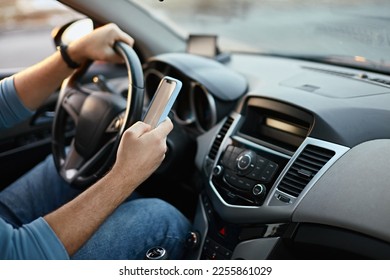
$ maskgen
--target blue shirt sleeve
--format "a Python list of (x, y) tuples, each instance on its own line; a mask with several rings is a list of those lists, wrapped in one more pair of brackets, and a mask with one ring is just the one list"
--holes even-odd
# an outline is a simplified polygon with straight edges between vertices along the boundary
[(63, 245), (48, 224), (43, 218), (39, 218), (36, 220), (17, 229), (14, 228), (9, 224), (0, 218), (0, 259), (24, 259), (28, 260), (47, 259), (70, 259)]
[(0, 129), (10, 127), (32, 116), (33, 112), (24, 106), (24, 105), (21, 101), (18, 96), (14, 85), (14, 81), (13, 77), (3, 79), (0, 83)]

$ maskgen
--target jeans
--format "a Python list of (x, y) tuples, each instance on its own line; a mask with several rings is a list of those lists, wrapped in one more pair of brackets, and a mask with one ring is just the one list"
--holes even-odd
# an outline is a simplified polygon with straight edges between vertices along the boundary
[[(169, 259), (180, 259), (184, 253), (186, 235), (190, 229), (190, 222), (175, 208), (166, 202), (156, 198), (141, 198), (135, 194), (121, 205), (117, 209), (99, 228), (95, 233), (71, 258), (76, 259), (144, 259), (145, 254), (148, 249), (155, 246), (164, 247), (167, 251)], [(69, 186), (57, 173), (52, 157), (48, 158), (0, 193), (0, 216), (6, 221), (16, 227), (30, 222), (53, 211), (78, 195), (80, 191)]]

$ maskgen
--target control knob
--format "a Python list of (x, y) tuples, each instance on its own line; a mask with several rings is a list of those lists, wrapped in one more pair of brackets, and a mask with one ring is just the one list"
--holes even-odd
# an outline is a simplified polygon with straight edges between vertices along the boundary
[(217, 165), (213, 168), (213, 172), (212, 170), (214, 176), (220, 176), (223, 172), (223, 167), (221, 165)]
[(266, 193), (266, 189), (264, 185), (262, 184), (257, 184), (253, 187), (252, 192), (252, 194), (256, 196), (257, 197), (265, 197)]
[(256, 153), (250, 150), (245, 150), (238, 155), (236, 165), (238, 170), (240, 174), (246, 173), (253, 169), (255, 165), (256, 161), (256, 157), (257, 157)]

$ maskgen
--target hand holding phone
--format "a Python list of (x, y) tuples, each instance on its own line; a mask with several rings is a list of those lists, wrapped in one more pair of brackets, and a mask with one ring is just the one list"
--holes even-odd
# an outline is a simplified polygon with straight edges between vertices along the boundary
[(157, 89), (150, 103), (145, 115), (143, 119), (144, 122), (150, 124), (153, 128), (157, 127), (160, 123), (164, 121), (168, 115), (175, 101), (182, 86), (182, 82), (178, 80), (171, 77), (166, 76), (161, 80)]

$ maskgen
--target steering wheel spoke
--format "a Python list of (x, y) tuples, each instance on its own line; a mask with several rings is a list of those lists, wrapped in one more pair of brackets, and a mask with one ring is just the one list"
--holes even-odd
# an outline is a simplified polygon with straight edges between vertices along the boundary
[[(127, 100), (119, 95), (96, 91), (84, 90), (79, 86), (92, 62), (85, 65), (73, 73), (62, 85), (57, 105), (53, 128), (52, 149), (55, 164), (60, 175), (73, 186), (80, 188), (87, 187), (104, 175), (114, 162), (117, 148), (124, 130), (140, 119), (143, 107), (144, 91), (143, 69), (138, 57), (131, 47), (121, 42), (117, 42), (114, 46), (116, 52), (121, 55), (126, 63), (129, 85)], [(66, 124), (70, 117), (73, 121), (75, 126), (75, 135), (70, 146), (66, 148)]]
[(61, 158), (60, 164), (60, 168), (59, 172), (62, 177), (69, 183), (72, 183), (75, 177), (79, 175), (79, 171), (81, 166), (82, 166), (85, 161), (77, 152), (74, 146), (74, 140), (66, 153), (65, 158)]
[(85, 101), (88, 96), (89, 95), (85, 93), (78, 90), (74, 88), (67, 88), (65, 93), (63, 95), (61, 106), (73, 120), (76, 124), (77, 124), (82, 107)]
[(106, 156), (110, 153), (116, 140), (117, 135), (116, 137), (113, 137), (90, 158), (87, 160), (78, 153), (74, 145), (74, 140), (67, 150), (65, 157), (61, 160), (59, 172), (63, 179), (72, 185), (76, 179), (87, 177), (86, 173), (91, 170), (92, 167), (96, 165)]

